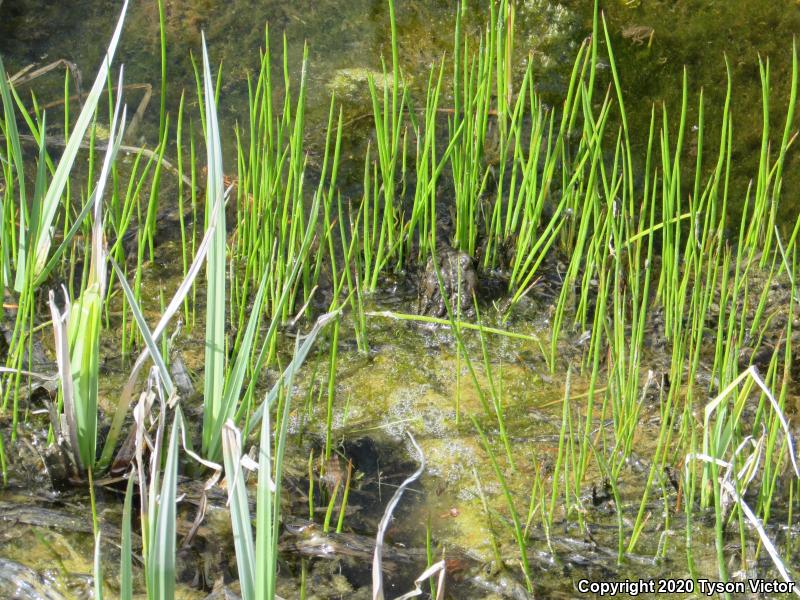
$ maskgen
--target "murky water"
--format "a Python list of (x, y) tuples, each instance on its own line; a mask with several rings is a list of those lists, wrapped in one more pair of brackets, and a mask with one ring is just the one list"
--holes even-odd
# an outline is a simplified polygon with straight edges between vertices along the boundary
[[(479, 415), (480, 425), (495, 434), (496, 420), (485, 415), (463, 360), (456, 355), (452, 336), (446, 331), (374, 317), (369, 321), (370, 354), (355, 353), (353, 340), (343, 335), (337, 372), (335, 426), (342, 461), (353, 459), (362, 478), (354, 488), (348, 527), (365, 536), (373, 534), (383, 503), (416, 464), (402, 432), (413, 428), (425, 455), (428, 472), (404, 501), (392, 542), (423, 549), (428, 523), (434, 540), (462, 561), (454, 576), (457, 597), (513, 597), (521, 583), (508, 574), (506, 591), (491, 588), (504, 580), (482, 568), (496, 555), (490, 539), (502, 540), (498, 551), (512, 573), (518, 570), (497, 478), (467, 415)], [(793, 35), (800, 31), (800, 6), (796, 1), (741, 0), (633, 1), (613, 0), (604, 6), (635, 140), (644, 143), (653, 103), (674, 114), (680, 107), (682, 66), (686, 65), (691, 99), (703, 88), (710, 152), (714, 152), (717, 111), (724, 100), (726, 55), (733, 75), (735, 128), (739, 131), (734, 186), (745, 187), (757, 161), (761, 127), (758, 57), (770, 57), (773, 127), (783, 129)], [(380, 70), (380, 55), (389, 55), (387, 7), (382, 0), (276, 2), (193, 0), (167, 3), (169, 106), (175, 112), (182, 88), (193, 98), (194, 84), (189, 54), (199, 52), (201, 30), (205, 31), (213, 60), (223, 63), (222, 119), (228, 131), (246, 118), (246, 81), (256, 67), (267, 21), (277, 66), (281, 33), (286, 33), (289, 70), (298, 71), (305, 41), (309, 47), (309, 133), (318, 129), (326, 117), (330, 93), (336, 91), (349, 121), (370, 113), (365, 77)], [(580, 490), (586, 514), (559, 514), (557, 531), (543, 532), (537, 510), (532, 510), (530, 558), (539, 597), (571, 597), (577, 580), (686, 577), (684, 514), (671, 488), (650, 498), (651, 516), (636, 555), (616, 566), (617, 513), (598, 471), (586, 477), (592, 484)], [(36, 570), (29, 576), (64, 597), (88, 597), (93, 541), (79, 521), (88, 509), (84, 495), (27, 494), (47, 485), (34, 433), (25, 458), (12, 473), (13, 490), (0, 496), (0, 557)], [(517, 467), (504, 473), (516, 498), (527, 499), (536, 480), (552, 476), (558, 450), (564, 381), (547, 373), (538, 344), (498, 338), (491, 341), (493, 372), (502, 391), (503, 407)], [(93, 1), (58, 3), (41, 0), (5, 0), (0, 7), (0, 53), (9, 72), (63, 58), (75, 62), (88, 81), (116, 18), (117, 3)], [(551, 102), (558, 102), (578, 44), (591, 32), (591, 2), (529, 0), (518, 2), (517, 55), (535, 61), (538, 90)], [(428, 71), (452, 48), (453, 1), (397, 2), (401, 64), (413, 86), (424, 87)], [(325, 343), (298, 383), (292, 419), (293, 444), (287, 470), (289, 511), (303, 517), (309, 452), (319, 454), (326, 416), (324, 402), (306, 402), (325, 385), (314, 363), (326, 364)], [(368, 572), (362, 555), (340, 552), (341, 563), (306, 557), (290, 542), (282, 568), (284, 597), (296, 597), (298, 575), (306, 568), (309, 598), (368, 597)], [(203, 598), (216, 579), (236, 577), (223, 499), (214, 507), (191, 556), (184, 555), (181, 596)], [(138, 2), (131, 6), (120, 54), (129, 82), (159, 85), (158, 5)], [(108, 527), (106, 579), (114, 590), (119, 495), (110, 490), (100, 497), (100, 511)], [(650, 465), (631, 463), (621, 479), (621, 500), (627, 514), (635, 514)], [(694, 539), (697, 573), (713, 579), (717, 572), (712, 528), (699, 527)], [(655, 401), (644, 407), (635, 447), (640, 455), (649, 456), (660, 425), (659, 405)], [(530, 321), (515, 323), (518, 331), (547, 338), (547, 298), (529, 307)], [(30, 86), (44, 103), (61, 98), (62, 70)], [(138, 136), (141, 145), (154, 145), (159, 99), (156, 90)], [(390, 582), (393, 596), (407, 590), (425, 559), (402, 566)], [(112, 398), (126, 367), (111, 349), (103, 391)], [(401, 288), (375, 301), (375, 308), (394, 307), (413, 313), (413, 297)], [(476, 35), (485, 16), (481, 2), (469, 2), (465, 29)], [(786, 166), (785, 189), (798, 189), (800, 156), (795, 152)], [(151, 282), (175, 274), (167, 262), (150, 267)], [(188, 366), (200, 368), (190, 338), (183, 346)], [(563, 347), (563, 361), (581, 353), (577, 338)], [(344, 154), (359, 164), (359, 139), (352, 139)], [(29, 517), (13, 512), (12, 506), (36, 503)], [(572, 396), (587, 392), (587, 383), (576, 376)], [(467, 339), (474, 356), (480, 356), (479, 340)], [(44, 418), (34, 417), (31, 430), (44, 428)], [(323, 136), (310, 135), (309, 145), (320, 143)]]

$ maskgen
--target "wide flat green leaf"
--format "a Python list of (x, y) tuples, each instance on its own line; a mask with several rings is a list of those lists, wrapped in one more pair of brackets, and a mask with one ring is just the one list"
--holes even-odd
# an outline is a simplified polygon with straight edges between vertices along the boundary
[(222, 431), (222, 443), (225, 472), (228, 487), (229, 505), (239, 579), (243, 600), (251, 600), (255, 598), (255, 580), (257, 567), (247, 493), (244, 476), (241, 465), (242, 452), (241, 445), (241, 434), (230, 419), (225, 424)]
[[(70, 228), (61, 241), (56, 250), (52, 252), (48, 261), (38, 274), (32, 286), (39, 287), (58, 264), (62, 255), (70, 245), (74, 237), (79, 231), (90, 211), (95, 210), (95, 205), (101, 202), (103, 191), (110, 167), (114, 162), (125, 133), (126, 108), (123, 108), (121, 117), (118, 121), (118, 112), (121, 102), (121, 95), (117, 101), (117, 110), (112, 121), (111, 128), (112, 135), (119, 121), (119, 131), (116, 136), (111, 138), (115, 141), (107, 147), (106, 155), (98, 184), (79, 213), (74, 219)], [(121, 78), (117, 88), (122, 89), (122, 82)]]
[(265, 411), (261, 426), (259, 454), (259, 473), (257, 493), (257, 514), (256, 559), (257, 568), (256, 593), (258, 599), (271, 600), (275, 598), (277, 575), (278, 542), (280, 527), (280, 509), (281, 481), (283, 470), (283, 460), (286, 444), (286, 437), (289, 426), (289, 417), (294, 376), (302, 364), (305, 355), (300, 356), (299, 339), (295, 343), (295, 358), (302, 357), (298, 362), (292, 361), (286, 379), (279, 379), (269, 394), (285, 393), (281, 412), (278, 416), (275, 433), (276, 447), (274, 459), (271, 454), (272, 434), (269, 417), (269, 409)]
[(120, 559), (120, 600), (132, 600), (133, 591), (132, 574), (132, 526), (131, 528), (133, 488), (135, 478), (133, 473), (131, 473), (128, 479), (122, 517)]
[(256, 598), (260, 599), (271, 598), (269, 589), (274, 590), (275, 563), (277, 558), (273, 550), (276, 533), (273, 529), (275, 503), (280, 501), (279, 494), (280, 490), (276, 487), (272, 478), (273, 469), (271, 439), (272, 429), (270, 424), (269, 411), (265, 411), (260, 434), (259, 457), (259, 473), (257, 489), (256, 538), (256, 563), (259, 567), (256, 572)]
[(78, 453), (84, 469), (94, 466), (97, 431), (98, 390), (99, 378), (99, 342), (103, 301), (103, 297), (99, 283), (95, 282), (84, 290), (83, 294), (71, 307), (67, 329), (67, 337), (69, 341), (70, 374), (73, 386), (75, 416), (77, 429)]
[[(220, 415), (223, 423), (234, 417), (246, 373), (253, 344), (255, 340), (266, 288), (266, 284), (269, 273), (265, 272), (260, 283), (251, 311), (247, 326), (225, 386)], [(220, 448), (222, 432), (222, 428), (211, 430), (206, 456), (209, 460), (215, 460)]]
[[(208, 458), (212, 432), (220, 430), (224, 422), (222, 412), (226, 359), (225, 347), (226, 343), (225, 329), (226, 309), (226, 231), (224, 210), (220, 212), (208, 252), (206, 273), (207, 278), (205, 354), (204, 381), (204, 397), (202, 454)], [(209, 215), (214, 206), (224, 194), (224, 190), (221, 145), (214, 90), (206, 45), (203, 37), (203, 73), (205, 104), (205, 132), (207, 151), (207, 160), (206, 210)]]
[(177, 491), (178, 437), (178, 417), (177, 412), (171, 430), (160, 493), (155, 507), (150, 507), (153, 511), (155, 526), (151, 532), (150, 547), (148, 555), (148, 599), (153, 600), (174, 600), (175, 590), (176, 515), (177, 509), (176, 497)]
[(94, 588), (94, 596), (95, 600), (103, 600), (102, 570), (101, 539), (101, 533), (98, 531), (95, 537), (94, 566), (93, 570)]

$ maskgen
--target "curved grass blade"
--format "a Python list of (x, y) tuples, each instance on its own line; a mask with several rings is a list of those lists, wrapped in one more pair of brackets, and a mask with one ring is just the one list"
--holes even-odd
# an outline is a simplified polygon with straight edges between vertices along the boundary
[[(114, 163), (125, 133), (127, 107), (122, 108), (119, 131), (115, 137), (114, 132), (117, 126), (118, 118), (118, 111), (121, 101), (121, 96), (117, 101), (117, 107), (111, 125), (111, 132), (113, 143), (108, 145), (100, 178), (97, 185), (88, 200), (74, 220), (70, 228), (55, 251), (51, 253), (49, 260), (34, 279), (33, 286), (37, 287), (42, 284), (57, 265), (62, 255), (66, 250), (79, 230), (90, 211), (95, 211), (95, 222), (97, 222), (97, 212), (110, 168)], [(122, 72), (117, 89), (122, 89)]]
[(172, 396), (176, 389), (166, 365), (163, 357), (151, 333), (139, 306), (133, 291), (127, 282), (123, 272), (119, 266), (113, 258), (109, 256), (109, 260), (118, 278), (131, 310), (139, 328), (150, 355), (159, 371), (159, 374), (167, 396)]
[[(79, 115), (71, 135), (54, 174), (53, 179), (42, 202), (42, 215), (36, 227), (37, 239), (35, 243), (33, 274), (36, 278), (44, 267), (51, 244), (51, 227), (61, 200), (61, 196), (86, 131), (94, 116), (95, 111), (107, 80), (108, 73), (121, 33), (129, 1), (125, 0), (119, 19), (103, 61), (92, 87), (85, 100), (84, 106)], [(25, 270), (25, 256), (21, 254), (18, 258), (17, 277), (15, 284), (16, 291), (20, 292), (24, 283), (24, 275), (21, 279), (20, 272)]]
[[(3, 132), (11, 147), (11, 155), (10, 160), (17, 174), (17, 179), (19, 190), (19, 200), (23, 216), (27, 208), (23, 155), (21, 147), (19, 134), (16, 123), (14, 104), (12, 99), (5, 69), (0, 57), (0, 96), (3, 106), (5, 127)], [(25, 274), (24, 268), (19, 267), (26, 265), (28, 245), (23, 218), (20, 218), (16, 280), (14, 286), (15, 290), (20, 292), (24, 286)]]
[(425, 470), (425, 461), (424, 454), (411, 433), (407, 431), (407, 434), (418, 455), (420, 463), (418, 469), (407, 478), (402, 483), (397, 489), (387, 505), (382, 518), (379, 524), (372, 564), (372, 583), (373, 591), (372, 596), (373, 600), (384, 600), (383, 585), (382, 566), (383, 542), (385, 533), (391, 521), (392, 515), (396, 506), (399, 502), (407, 487), (417, 480), (422, 475)]

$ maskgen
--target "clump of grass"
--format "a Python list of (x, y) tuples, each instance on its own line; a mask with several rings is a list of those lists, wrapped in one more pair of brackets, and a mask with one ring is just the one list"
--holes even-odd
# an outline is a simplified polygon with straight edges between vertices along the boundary
[[(69, 236), (52, 252), (53, 222), (63, 201), (62, 197), (81, 143), (92, 121), (103, 90), (120, 35), (127, 7), (127, 1), (123, 6), (118, 22), (97, 75), (50, 182), (46, 179), (48, 158), (46, 153), (45, 130), (46, 116), (41, 114), (38, 126), (23, 109), (23, 115), (39, 143), (39, 158), (33, 195), (29, 202), (25, 184), (26, 177), (19, 133), (16, 122), (16, 106), (23, 108), (19, 97), (7, 81), (5, 70), (0, 61), (0, 92), (4, 114), (2, 131), (6, 139), (7, 160), (4, 160), (5, 198), (2, 210), (2, 247), (0, 251), (3, 289), (16, 292), (17, 307), (6, 365), (14, 371), (13, 384), (6, 386), (3, 401), (3, 411), (7, 410), (9, 398), (13, 396), (12, 419), (12, 442), (16, 436), (19, 411), (20, 375), (26, 353), (31, 356), (34, 321), (34, 295), (69, 244)], [(99, 313), (104, 289), (96, 287), (85, 295), (79, 305), (78, 311), (91, 321), (87, 351), (91, 355), (91, 348), (99, 330)], [(81, 378), (77, 390), (79, 402), (86, 402), (86, 419), (80, 419), (84, 432), (91, 434), (91, 400), (94, 378), (87, 374), (94, 369), (87, 363), (83, 363), (89, 371)], [(76, 231), (95, 203), (100, 204), (109, 164), (105, 164), (104, 171), (93, 196), (72, 226), (71, 232)], [(105, 286), (101, 274), (103, 257), (94, 255), (93, 284)], [(82, 449), (85, 462), (92, 464), (94, 457), (87, 446)], [(78, 326), (74, 319), (69, 340), (75, 343)], [(5, 460), (3, 455), (3, 478), (6, 479)], [(110, 150), (115, 142), (113, 138), (109, 142)], [(12, 194), (16, 195), (14, 203), (10, 201)], [(76, 370), (82, 366), (76, 360)], [(15, 223), (19, 231), (15, 237)], [(108, 151), (113, 160), (114, 152)]]

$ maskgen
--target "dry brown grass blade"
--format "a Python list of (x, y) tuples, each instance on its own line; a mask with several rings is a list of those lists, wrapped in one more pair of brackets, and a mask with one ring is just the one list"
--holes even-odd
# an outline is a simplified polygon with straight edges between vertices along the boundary
[(62, 66), (68, 70), (73, 79), (77, 93), (77, 99), (81, 108), (83, 103), (82, 96), (82, 77), (79, 69), (76, 64), (65, 59), (60, 59), (35, 69), (33, 64), (26, 66), (8, 79), (9, 84), (17, 87), (36, 79)]

